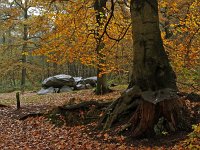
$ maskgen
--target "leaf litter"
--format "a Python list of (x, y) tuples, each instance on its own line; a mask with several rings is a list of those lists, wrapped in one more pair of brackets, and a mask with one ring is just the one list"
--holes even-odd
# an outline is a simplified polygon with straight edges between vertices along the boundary
[[(97, 123), (94, 122), (87, 125), (69, 126), (64, 125), (60, 127), (58, 127), (51, 123), (46, 118), (42, 116), (34, 117), (30, 117), (24, 120), (17, 120), (22, 116), (29, 113), (36, 112), (45, 112), (49, 110), (53, 107), (58, 106), (65, 103), (73, 98), (77, 103), (81, 101), (93, 100), (104, 101), (109, 101), (117, 98), (121, 93), (118, 91), (101, 96), (97, 96), (90, 90), (84, 90), (84, 91), (72, 93), (62, 94), (49, 95), (44, 98), (44, 97), (35, 103), (33, 101), (32, 103), (24, 101), (21, 109), (17, 111), (12, 101), (8, 107), (0, 107), (0, 149), (5, 150), (3, 149), (13, 150), (11, 149), (19, 150), (17, 149), (33, 150), (37, 149), (42, 150), (52, 150), (56, 149), (71, 150), (88, 150), (92, 149), (99, 150), (118, 150), (151, 149), (187, 149), (183, 143), (187, 138), (187, 133), (183, 132), (175, 135), (171, 135), (160, 138), (144, 139), (129, 139), (122, 135), (118, 135), (112, 132), (105, 132), (94, 130), (93, 129)], [(195, 107), (199, 106), (199, 102), (194, 103), (187, 101), (189, 107)], [(29, 100), (31, 97), (29, 94)]]

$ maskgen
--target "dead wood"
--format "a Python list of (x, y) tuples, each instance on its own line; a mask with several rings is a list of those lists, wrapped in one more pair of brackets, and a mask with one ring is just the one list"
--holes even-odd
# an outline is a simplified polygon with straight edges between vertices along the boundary
[(76, 104), (69, 105), (59, 106), (57, 107), (60, 109), (68, 111), (78, 109), (88, 108), (92, 106), (95, 106), (97, 108), (105, 107), (109, 105), (110, 104), (112, 103), (110, 102), (99, 102), (91, 100), (92, 101), (87, 101)]
[(2, 104), (0, 104), (0, 107), (9, 107), (9, 106)]
[(24, 115), (20, 117), (19, 116), (19, 120), (26, 120), (27, 118), (34, 117), (39, 117), (44, 115), (44, 113), (30, 113), (25, 115)]

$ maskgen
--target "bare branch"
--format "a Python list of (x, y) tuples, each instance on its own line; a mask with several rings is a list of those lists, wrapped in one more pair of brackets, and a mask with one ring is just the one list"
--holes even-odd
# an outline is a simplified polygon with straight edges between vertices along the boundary
[(121, 37), (119, 35), (119, 38), (117, 39), (110, 36), (107, 32), (106, 30), (106, 35), (107, 35), (109, 39), (114, 40), (118, 42), (123, 39), (131, 25), (131, 23), (130, 23)]
[(21, 4), (16, 0), (14, 0), (14, 1), (18, 6), (24, 10), (25, 9), (22, 5), (22, 2)]

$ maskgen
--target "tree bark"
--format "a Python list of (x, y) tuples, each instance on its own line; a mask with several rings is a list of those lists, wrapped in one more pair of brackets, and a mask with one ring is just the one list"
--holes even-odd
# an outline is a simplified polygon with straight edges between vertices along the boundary
[[(97, 34), (98, 38), (96, 39), (97, 41), (97, 46), (96, 51), (99, 62), (98, 62), (99, 64), (97, 66), (97, 85), (95, 94), (100, 95), (110, 92), (110, 89), (108, 88), (106, 74), (103, 73), (101, 67), (102, 69), (101, 65), (106, 63), (105, 57), (107, 57), (101, 53), (101, 52), (105, 45), (102, 38), (99, 34), (98, 29), (99, 28), (103, 25), (103, 18), (105, 18), (105, 12), (104, 7), (105, 9), (107, 0), (95, 0), (94, 6), (94, 10), (97, 11), (96, 16), (96, 21), (98, 25), (97, 30)], [(100, 14), (104, 14), (103, 16)]]
[[(26, 24), (24, 24), (23, 31), (23, 40), (24, 44), (23, 42), (22, 53), (22, 65), (21, 80), (21, 91), (23, 92), (25, 87), (26, 81), (26, 71), (27, 73), (26, 68), (24, 65), (26, 64), (27, 60), (27, 55), (26, 57), (27, 53), (26, 55), (27, 51), (27, 47), (28, 35), (28, 28)], [(24, 19), (27, 20), (28, 18), (28, 11), (27, 2), (25, 3), (24, 14)]]
[(111, 91), (110, 90), (108, 87), (107, 83), (107, 79), (106, 74), (104, 74), (102, 70), (100, 65), (103, 64), (107, 63), (106, 62), (105, 59), (106, 55), (105, 57), (101, 52), (101, 51), (104, 47), (104, 43), (99, 43), (101, 44), (97, 45), (97, 54), (99, 58), (98, 57), (99, 61), (99, 64), (97, 66), (97, 81), (96, 94), (99, 95), (105, 94)]
[(177, 89), (176, 82), (175, 83), (176, 76), (171, 67), (166, 53), (164, 49), (159, 28), (158, 7), (157, 0), (153, 0), (149, 1), (145, 0), (138, 1), (136, 0), (131, 0), (131, 17), (132, 21), (133, 45), (133, 73), (129, 87), (135, 85), (139, 86), (143, 90), (157, 90), (167, 88)]
[(97, 95), (101, 95), (109, 92), (110, 90), (108, 87), (107, 83), (107, 79), (105, 74), (101, 75), (101, 77), (99, 77), (100, 73), (101, 72), (99, 68), (97, 70), (97, 82), (96, 93)]

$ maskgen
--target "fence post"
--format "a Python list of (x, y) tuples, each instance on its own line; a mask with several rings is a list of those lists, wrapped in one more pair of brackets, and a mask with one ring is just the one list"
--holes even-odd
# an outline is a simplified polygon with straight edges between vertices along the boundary
[(17, 92), (16, 95), (17, 106), (17, 110), (20, 109), (20, 92)]

